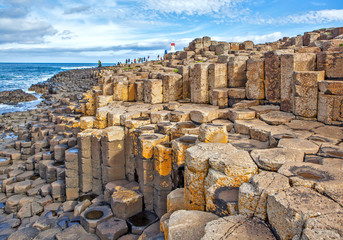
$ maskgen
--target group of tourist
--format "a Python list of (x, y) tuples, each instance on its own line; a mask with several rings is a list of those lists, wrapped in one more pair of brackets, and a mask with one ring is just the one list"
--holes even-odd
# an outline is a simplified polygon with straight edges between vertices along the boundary
[(149, 61), (150, 56), (146, 57), (148, 58), (144, 57), (143, 58), (139, 58), (135, 59), (137, 58), (131, 59), (129, 58), (125, 60), (126, 65), (127, 64), (134, 63), (143, 63)]
[[(140, 58), (129, 59), (131, 58), (125, 59), (125, 64), (139, 63), (143, 63), (148, 61), (150, 60), (150, 56), (146, 57)], [(157, 60), (161, 60), (162, 62), (163, 58), (163, 57), (159, 55), (157, 55)], [(99, 68), (102, 67), (102, 64), (100, 60), (98, 60), (98, 66)], [(122, 63), (120, 62), (119, 62), (116, 64), (113, 65), (119, 65)]]

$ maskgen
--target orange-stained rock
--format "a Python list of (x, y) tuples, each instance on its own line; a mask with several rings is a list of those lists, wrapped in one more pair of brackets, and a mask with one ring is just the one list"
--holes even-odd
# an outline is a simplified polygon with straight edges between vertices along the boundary
[(113, 95), (114, 101), (128, 101), (129, 95), (129, 87), (128, 89), (129, 84), (127, 80), (125, 79), (120, 79), (122, 80), (118, 80), (113, 83)]
[(155, 146), (154, 153), (154, 168), (157, 174), (161, 176), (166, 176), (170, 175), (172, 167), (172, 148), (167, 145), (163, 144), (158, 144)]
[(168, 136), (160, 134), (155, 134), (145, 134), (141, 135), (138, 139), (138, 155), (143, 158), (147, 159), (151, 159), (153, 156), (154, 152), (154, 148), (157, 144), (165, 142), (169, 141), (168, 140)]
[(92, 129), (94, 125), (95, 118), (93, 117), (82, 117), (80, 120), (80, 128), (83, 130), (88, 129)]
[(215, 124), (209, 123), (211, 124), (203, 124), (200, 126), (199, 133), (199, 141), (207, 143), (226, 143), (228, 142), (228, 138), (227, 133), (226, 126), (222, 125)]

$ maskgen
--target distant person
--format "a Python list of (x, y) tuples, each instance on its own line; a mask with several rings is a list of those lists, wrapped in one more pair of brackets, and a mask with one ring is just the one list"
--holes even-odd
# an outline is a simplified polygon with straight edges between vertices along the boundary
[(165, 54), (167, 54), (167, 50), (165, 50)]
[(158, 61), (160, 59), (160, 55), (158, 55), (157, 58)]
[(99, 68), (102, 67), (102, 64), (100, 60), (98, 60), (98, 66)]

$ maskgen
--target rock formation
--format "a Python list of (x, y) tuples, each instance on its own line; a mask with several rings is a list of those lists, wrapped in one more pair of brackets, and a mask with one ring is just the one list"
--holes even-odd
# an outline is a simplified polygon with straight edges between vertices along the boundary
[(343, 52), (342, 27), (309, 32), (292, 38), (284, 38), (276, 42), (256, 45), (250, 41), (239, 43), (216, 42), (207, 37), (195, 39), (182, 51), (164, 55), (165, 60), (103, 68), (99, 71), (93, 71), (91, 78), (99, 82), (84, 94), (82, 100), (63, 98), (32, 113), (32, 121), (27, 125), (17, 125), (12, 128), (18, 135), (18, 139), (3, 145), (0, 155), (1, 199), (4, 213), (0, 223), (5, 229), (0, 235), (12, 239), (23, 236), (39, 239), (48, 236), (58, 239), (255, 239), (343, 239), (343, 71)]
[(18, 90), (8, 91), (4, 91), (0, 92), (0, 103), (5, 104), (11, 105), (15, 105), (21, 102), (25, 102), (30, 101), (37, 100), (37, 96), (36, 98), (34, 95), (27, 93), (20, 89), (16, 89)]

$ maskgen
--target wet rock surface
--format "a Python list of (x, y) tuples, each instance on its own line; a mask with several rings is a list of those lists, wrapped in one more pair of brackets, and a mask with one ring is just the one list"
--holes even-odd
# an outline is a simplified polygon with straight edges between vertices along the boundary
[(5, 104), (11, 105), (15, 105), (21, 102), (25, 102), (30, 101), (37, 100), (37, 97), (31, 94), (27, 93), (20, 89), (16, 90), (10, 91), (4, 91), (0, 92), (0, 103)]
[[(88, 90), (98, 83), (97, 82), (93, 74), (94, 71), (99, 71), (99, 69), (74, 69), (76, 70), (71, 70), (58, 73), (51, 78), (44, 82), (32, 85), (29, 89), (30, 91), (34, 91), (41, 94), (45, 94), (46, 98), (51, 98), (51, 95), (58, 95), (58, 98), (68, 97), (73, 100), (80, 99), (83, 93)], [(56, 96), (52, 98), (56, 100)], [(46, 95), (48, 93), (50, 95)]]

